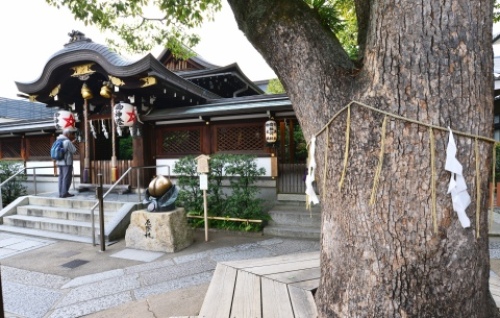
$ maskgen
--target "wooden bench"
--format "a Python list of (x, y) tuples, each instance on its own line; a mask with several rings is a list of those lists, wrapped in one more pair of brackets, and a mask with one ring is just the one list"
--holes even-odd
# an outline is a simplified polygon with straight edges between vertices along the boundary
[[(275, 257), (218, 263), (201, 309), (199, 316), (171, 317), (172, 318), (290, 318), (309, 318), (318, 316), (313, 291), (319, 287), (320, 271), (319, 252), (286, 255)], [(500, 278), (492, 271), (489, 282), (490, 290), (498, 307), (500, 307)]]
[(320, 270), (319, 252), (314, 252), (266, 258), (219, 263), (216, 268), (200, 312), (199, 317), (208, 318), (228, 318), (232, 317), (243, 318), (273, 318), (277, 317), (298, 318), (305, 318), (318, 317), (313, 292), (319, 286)]

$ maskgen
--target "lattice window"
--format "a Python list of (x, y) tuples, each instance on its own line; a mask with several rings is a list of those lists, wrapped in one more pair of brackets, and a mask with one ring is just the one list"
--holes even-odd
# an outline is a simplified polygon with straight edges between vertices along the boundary
[(6, 140), (2, 140), (1, 143), (1, 157), (6, 159), (9, 158), (21, 158), (21, 140), (20, 138), (18, 139)]
[(35, 159), (50, 158), (50, 150), (52, 143), (51, 136), (43, 136), (39, 137), (27, 137), (26, 142), (28, 157), (27, 159)]
[(263, 151), (265, 146), (264, 133), (264, 129), (262, 123), (257, 125), (247, 126), (225, 126), (217, 127), (217, 151)]
[(170, 130), (162, 132), (162, 141), (161, 150), (163, 154), (195, 154), (201, 152), (201, 134), (200, 129), (194, 129), (190, 130)]

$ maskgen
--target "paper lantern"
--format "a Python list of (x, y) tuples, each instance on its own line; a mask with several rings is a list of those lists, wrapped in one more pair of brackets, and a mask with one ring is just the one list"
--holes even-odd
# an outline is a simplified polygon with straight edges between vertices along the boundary
[(277, 125), (275, 121), (271, 119), (265, 122), (265, 134), (266, 142), (269, 143), (273, 143), (277, 141)]
[(134, 106), (130, 104), (121, 102), (114, 106), (113, 115), (114, 113), (114, 119), (117, 125), (120, 126), (126, 126), (130, 127), (134, 125), (136, 123), (137, 119), (137, 115)]
[(54, 121), (56, 129), (60, 129), (62, 130), (66, 128), (75, 128), (75, 124), (76, 122), (74, 114), (68, 111), (63, 110), (59, 110), (54, 116)]

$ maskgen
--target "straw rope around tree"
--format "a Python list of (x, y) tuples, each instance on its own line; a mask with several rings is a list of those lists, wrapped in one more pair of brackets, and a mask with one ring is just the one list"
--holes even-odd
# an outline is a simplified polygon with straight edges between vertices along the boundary
[[(476, 237), (480, 238), (479, 227), (481, 193), (479, 172), (480, 174), (479, 148), (478, 141), (488, 142), (493, 144), (492, 180), (494, 180), (496, 164), (496, 157), (495, 146), (499, 143), (495, 139), (454, 130), (452, 129), (426, 123), (378, 109), (374, 107), (358, 101), (351, 101), (345, 106), (333, 115), (329, 121), (312, 137), (315, 138), (326, 132), (325, 160), (322, 189), (323, 191), (323, 199), (325, 198), (326, 182), (326, 164), (328, 152), (329, 127), (334, 120), (345, 111), (347, 111), (345, 139), (345, 148), (343, 162), (343, 166), (339, 182), (339, 190), (342, 189), (347, 169), (348, 162), (350, 141), (351, 111), (351, 106), (358, 106), (384, 115), (384, 118), (381, 129), (381, 136), (379, 160), (375, 173), (372, 188), (370, 199), (370, 206), (376, 204), (376, 194), (379, 180), (383, 164), (383, 156), (385, 145), (385, 136), (387, 117), (391, 117), (403, 121), (427, 127), (429, 130), (431, 177), (431, 213), (434, 233), (438, 232), (437, 212), (436, 177), (435, 166), (436, 162), (435, 153), (435, 145), (434, 130), (450, 131), (456, 135), (475, 139), (475, 152), (476, 162), (475, 166), (476, 178)], [(491, 193), (490, 220), (489, 228), (491, 229), (491, 222), (493, 215), (494, 204), (493, 201), (493, 193)], [(311, 144), (308, 142), (307, 147)]]

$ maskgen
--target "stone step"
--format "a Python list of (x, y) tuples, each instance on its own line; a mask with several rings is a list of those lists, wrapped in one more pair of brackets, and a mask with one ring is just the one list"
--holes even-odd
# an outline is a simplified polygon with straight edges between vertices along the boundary
[(269, 214), (272, 220), (269, 221), (269, 225), (288, 225), (303, 226), (320, 227), (321, 223), (321, 216), (318, 212), (312, 211), (296, 211), (290, 210), (284, 211), (280, 211), (270, 210)]
[[(123, 194), (130, 193), (131, 191), (131, 186), (129, 185), (116, 185), (111, 192), (114, 193)], [(80, 183), (77, 190), (79, 192), (84, 192), (88, 191), (95, 192), (97, 186), (96, 184), (92, 184)], [(103, 184), (103, 191), (104, 193), (108, 191), (111, 188), (112, 184)]]
[[(93, 243), (91, 237), (86, 237), (61, 233), (54, 232), (50, 231), (45, 231), (36, 229), (19, 227), (16, 226), (0, 225), (0, 232), (3, 232), (16, 234), (27, 235), (35, 237), (40, 237), (61, 240), (77, 242), (88, 243)], [(99, 243), (99, 240), (96, 240), (97, 244)], [(98, 236), (98, 232), (96, 232), (96, 236)]]
[[(3, 223), (4, 225), (36, 229), (80, 236), (92, 238), (92, 227), (90, 222), (83, 222), (67, 220), (54, 219), (50, 218), (21, 215), (12, 215), (3, 218)], [(99, 226), (97, 221), (95, 227), (97, 234), (99, 231)]]
[(289, 226), (277, 225), (279, 226), (269, 225), (271, 226), (266, 226), (263, 230), (264, 235), (267, 235), (281, 237), (302, 238), (317, 239), (319, 240), (321, 236), (321, 231), (320, 227), (308, 227), (304, 226), (300, 227), (296, 226)]
[[(97, 200), (83, 200), (71, 198), (57, 198), (49, 197), (29, 196), (29, 204), (32, 205), (58, 207), (72, 208), (79, 209), (84, 209), (88, 208), (89, 210), (96, 204)], [(116, 211), (122, 207), (123, 202), (111, 201), (104, 201), (104, 206), (105, 210), (112, 211)]]
[[(82, 209), (77, 209), (62, 207), (41, 206), (37, 205), (26, 205), (22, 206), (17, 206), (17, 214), (20, 215), (47, 218), (67, 220), (83, 222), (91, 222), (92, 218), (90, 208)], [(117, 213), (114, 211), (110, 212), (104, 211), (104, 219), (106, 223)], [(99, 219), (99, 211), (97, 208), (94, 212), (94, 220), (97, 222)]]

